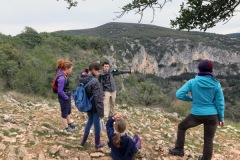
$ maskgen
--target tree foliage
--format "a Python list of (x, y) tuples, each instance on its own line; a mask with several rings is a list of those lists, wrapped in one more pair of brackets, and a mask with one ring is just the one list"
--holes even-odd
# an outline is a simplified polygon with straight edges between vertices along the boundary
[[(240, 0), (188, 0), (180, 5), (179, 16), (174, 20), (170, 20), (171, 26), (180, 30), (186, 30), (191, 31), (189, 30), (197, 29), (205, 31), (210, 28), (214, 27), (218, 22), (223, 22), (227, 23), (234, 15), (236, 11), (237, 6), (240, 4)], [(153, 17), (152, 22), (154, 19), (156, 9), (160, 10), (164, 7), (167, 2), (172, 2), (172, 0), (132, 0), (131, 2), (123, 6), (121, 11), (117, 18), (121, 18), (124, 15), (131, 11), (135, 11), (136, 13), (141, 15), (140, 22), (144, 14), (144, 11), (149, 8), (153, 10)], [(66, 0), (69, 5), (68, 7), (69, 9), (77, 5), (77, 1), (71, 0)]]
[(102, 38), (96, 38), (84, 36), (74, 36), (45, 33), (38, 33), (32, 28), (26, 27), (23, 33), (13, 37), (0, 34), (0, 71), (2, 84), (2, 88), (6, 90), (15, 90), (27, 94), (33, 94), (48, 97), (54, 96), (51, 90), (51, 83), (55, 74), (56, 68), (56, 62), (58, 58), (63, 58), (68, 59), (74, 63), (74, 70), (70, 77), (72, 82), (71, 84), (72, 88), (76, 87), (77, 85), (79, 73), (84, 69), (88, 67), (89, 63), (95, 60), (102, 60), (103, 54), (107, 54), (106, 49), (109, 49), (109, 42)]
[[(122, 104), (141, 104), (145, 106), (148, 106), (159, 105), (160, 101), (163, 105), (165, 97), (165, 94), (163, 93), (164, 89), (160, 84), (160, 80), (161, 78), (155, 76), (138, 74), (139, 73), (135, 73), (128, 76), (124, 79), (124, 82), (122, 82), (124, 87), (118, 87), (118, 93), (117, 91), (118, 96), (117, 101), (118, 102)], [(119, 80), (116, 80), (117, 84), (119, 84)], [(166, 83), (164, 82), (161, 84), (163, 85)]]
[(198, 29), (206, 31), (209, 27), (210, 28), (214, 27), (217, 23), (222, 22), (226, 22), (230, 20), (234, 15), (236, 7), (240, 4), (240, 0), (187, 0), (189, 1), (185, 4), (184, 2), (181, 6), (181, 8), (179, 12), (180, 14), (181, 15), (174, 20), (171, 20), (171, 26), (176, 27), (181, 30), (183, 29), (187, 29), (188, 31), (194, 29)]
[(37, 31), (30, 27), (25, 27), (24, 31), (18, 36), (22, 39), (23, 42), (28, 48), (33, 49), (36, 45), (41, 44), (42, 40), (42, 38), (38, 33)]

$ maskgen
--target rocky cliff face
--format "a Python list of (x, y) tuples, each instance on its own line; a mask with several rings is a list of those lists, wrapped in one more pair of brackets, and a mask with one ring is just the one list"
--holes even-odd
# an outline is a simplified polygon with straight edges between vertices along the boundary
[[(175, 52), (170, 52), (164, 53), (163, 57), (159, 61), (158, 55), (154, 55), (146, 51), (145, 47), (141, 45), (140, 49), (134, 56), (132, 60), (132, 69), (141, 73), (148, 74), (155, 74), (165, 78), (171, 76), (176, 76), (181, 74), (185, 72), (190, 72), (197, 73), (197, 66), (200, 60), (205, 59), (209, 59), (218, 64), (214, 69), (214, 73), (217, 74), (226, 75), (226, 71), (230, 71), (230, 70), (227, 66), (234, 63), (238, 64), (240, 61), (240, 52), (232, 52), (211, 47), (199, 44), (196, 48), (190, 48), (187, 44), (183, 51), (176, 50)], [(240, 71), (232, 71), (231, 70), (231, 74), (236, 74)]]
[[(108, 59), (112, 67), (120, 67), (125, 68), (131, 66), (133, 70), (146, 74), (155, 74), (162, 77), (176, 76), (186, 72), (197, 73), (197, 66), (200, 60), (205, 59), (209, 59), (215, 62), (215, 74), (219, 74), (223, 75), (230, 74), (235, 74), (239, 73), (240, 66), (237, 65), (240, 61), (240, 40), (237, 36), (233, 37), (205, 32), (189, 32), (179, 31), (162, 27), (151, 25), (128, 23), (108, 23), (106, 24), (95, 28), (82, 30), (60, 31), (59, 33), (63, 34), (86, 35), (106, 38), (112, 45), (109, 49), (109, 55), (107, 52), (104, 58)], [(230, 68), (232, 64), (236, 64), (233, 68), (235, 69)]]

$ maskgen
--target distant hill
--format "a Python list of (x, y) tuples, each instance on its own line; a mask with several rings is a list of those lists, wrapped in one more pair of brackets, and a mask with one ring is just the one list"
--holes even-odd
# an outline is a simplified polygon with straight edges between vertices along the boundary
[[(113, 43), (123, 43), (127, 40), (129, 41), (133, 40), (146, 39), (144, 40), (160, 38), (169, 37), (176, 39), (185, 39), (197, 43), (203, 43), (203, 45), (211, 46), (215, 47), (215, 46), (224, 48), (226, 49), (240, 51), (239, 47), (235, 46), (236, 41), (229, 38), (229, 36), (212, 33), (192, 31), (191, 32), (183, 31), (161, 27), (153, 25), (146, 24), (130, 23), (126, 23), (112, 22), (97, 27), (88, 29), (72, 30), (64, 30), (53, 32), (54, 33), (72, 35), (78, 36), (83, 35), (91, 36), (96, 37), (101, 37), (105, 38), (109, 40)], [(240, 39), (239, 41), (236, 43), (240, 43)]]
[(233, 37), (240, 38), (240, 33), (233, 33), (229, 34), (225, 34), (228, 36)]

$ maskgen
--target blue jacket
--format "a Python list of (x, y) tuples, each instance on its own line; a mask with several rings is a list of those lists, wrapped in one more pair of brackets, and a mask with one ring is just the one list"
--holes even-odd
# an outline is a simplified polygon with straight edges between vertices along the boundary
[[(202, 76), (198, 76), (198, 74), (195, 78), (188, 81), (176, 92), (176, 97), (181, 100), (186, 101), (192, 101), (192, 103), (191, 114), (199, 116), (210, 115), (214, 115), (218, 114), (220, 122), (224, 120), (224, 112), (225, 106), (224, 97), (220, 83), (211, 76), (210, 75)], [(191, 95), (187, 94), (191, 92)]]
[(131, 137), (130, 138), (127, 134), (121, 137), (120, 144), (120, 148), (115, 147), (112, 140), (113, 136), (115, 135), (113, 125), (114, 121), (111, 116), (107, 122), (106, 126), (108, 138), (109, 140), (108, 145), (111, 149), (111, 153), (110, 154), (113, 160), (133, 160), (134, 154), (138, 153), (137, 152), (137, 149), (134, 142)]

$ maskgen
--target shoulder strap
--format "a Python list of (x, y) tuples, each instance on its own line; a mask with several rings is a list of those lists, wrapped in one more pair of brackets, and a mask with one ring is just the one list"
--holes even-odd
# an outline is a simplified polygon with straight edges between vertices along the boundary
[(56, 78), (56, 81), (59, 77), (63, 76), (65, 79), (64, 83), (66, 84), (66, 76), (63, 74), (58, 74)]
[(84, 88), (85, 88), (96, 78), (92, 78), (87, 84), (85, 84)]
[(64, 75), (62, 74), (56, 74), (56, 79)]

